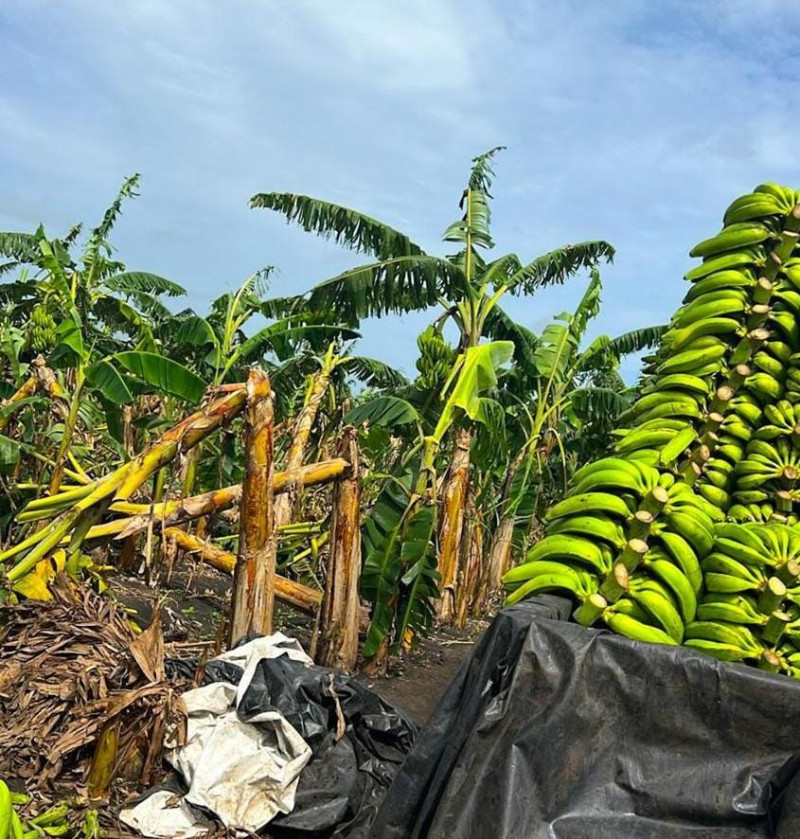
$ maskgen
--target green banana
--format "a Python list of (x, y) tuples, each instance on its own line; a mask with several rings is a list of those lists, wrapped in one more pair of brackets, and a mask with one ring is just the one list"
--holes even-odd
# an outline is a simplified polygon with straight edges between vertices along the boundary
[(691, 410), (697, 410), (698, 404), (698, 397), (680, 390), (676, 391), (664, 390), (659, 389), (658, 391), (639, 398), (633, 405), (630, 410), (631, 414), (635, 416), (641, 415), (667, 402), (682, 403), (686, 403)]
[(770, 374), (763, 372), (756, 372), (748, 376), (745, 380), (744, 384), (748, 389), (765, 402), (782, 398), (784, 391), (784, 385)]
[(740, 223), (775, 215), (781, 215), (787, 212), (782, 205), (773, 195), (755, 193), (738, 198), (729, 206), (724, 215), (724, 224)]
[(727, 416), (719, 429), (726, 434), (741, 442), (748, 442), (753, 436), (753, 429), (735, 413)]
[(738, 289), (747, 290), (755, 285), (756, 279), (751, 270), (745, 268), (741, 269), (720, 271), (710, 275), (694, 283), (690, 288), (685, 297), (685, 302), (691, 302), (704, 295), (717, 291), (729, 289)]
[[(663, 340), (673, 354), (687, 349), (696, 339), (706, 337), (728, 335), (740, 329), (741, 325), (739, 321), (733, 318), (716, 316), (697, 321), (689, 325), (665, 333)], [(690, 370), (674, 370), (665, 366), (666, 362), (658, 368), (658, 372), (693, 372)]]
[(690, 257), (707, 257), (716, 255), (740, 248), (759, 244), (766, 241), (773, 235), (769, 229), (760, 224), (753, 223), (734, 226), (727, 226), (718, 234), (697, 244), (690, 252)]
[(776, 307), (771, 310), (770, 317), (770, 321), (779, 327), (789, 345), (795, 347), (800, 344), (800, 328), (798, 328), (797, 320), (794, 313), (788, 310), (783, 310)]
[(746, 625), (763, 626), (767, 621), (767, 617), (756, 612), (751, 612), (733, 604), (712, 602), (706, 602), (698, 606), (697, 613), (697, 618), (702, 621), (723, 622)]
[(784, 363), (775, 358), (765, 351), (760, 351), (755, 354), (752, 359), (755, 366), (775, 379), (780, 380), (785, 376), (784, 367)]
[(697, 435), (693, 428), (688, 428), (672, 436), (670, 441), (664, 444), (660, 452), (659, 461), (660, 465), (665, 466), (669, 466), (679, 457), (683, 454), (696, 439)]
[(562, 561), (537, 560), (523, 563), (510, 569), (503, 577), (503, 583), (507, 585), (523, 583), (538, 576), (549, 574), (561, 574), (570, 579), (574, 586), (574, 590), (583, 594), (590, 594), (593, 589), (586, 590), (586, 586), (591, 584), (591, 575), (585, 572), (580, 572)]
[[(727, 346), (719, 346), (709, 349), (695, 349), (685, 350), (669, 357), (658, 366), (657, 370), (658, 374), (679, 373), (692, 373), (697, 376), (702, 375), (699, 371), (704, 370), (722, 358), (727, 351)], [(729, 331), (734, 331), (739, 327), (735, 321), (730, 321), (734, 328)]]
[(752, 656), (756, 657), (760, 655), (764, 648), (749, 629), (745, 626), (737, 624), (729, 624), (716, 621), (696, 621), (686, 625), (685, 634), (688, 639), (711, 641), (737, 647), (747, 652)]
[(719, 297), (711, 301), (704, 301), (700, 298), (677, 314), (674, 320), (674, 326), (678, 330), (688, 327), (702, 320), (713, 318), (729, 317), (743, 313), (746, 307), (744, 296), (733, 296)]
[(718, 536), (715, 542), (715, 550), (733, 558), (746, 565), (757, 568), (761, 568), (764, 564), (775, 565), (762, 543), (759, 549), (755, 549), (739, 540), (729, 538), (722, 536)]
[(689, 542), (699, 558), (706, 556), (712, 549), (714, 540), (710, 528), (701, 520), (699, 515), (687, 511), (671, 510), (666, 513), (666, 520), (670, 527)]
[(686, 391), (697, 396), (707, 396), (710, 392), (710, 387), (707, 381), (694, 375), (685, 373), (671, 374), (660, 378), (655, 382), (648, 386), (643, 388), (641, 392), (645, 394), (656, 391), (662, 392), (668, 390)]
[(559, 560), (571, 561), (588, 566), (598, 572), (604, 574), (609, 570), (610, 566), (599, 547), (593, 542), (587, 539), (576, 536), (564, 534), (554, 534), (545, 536), (527, 553), (526, 564), (544, 559), (552, 561)]
[(741, 418), (752, 426), (757, 426), (762, 416), (762, 409), (758, 403), (748, 395), (745, 394), (734, 397), (728, 404)]
[(740, 250), (709, 258), (699, 265), (689, 271), (684, 275), (685, 279), (692, 281), (701, 279), (719, 271), (752, 266), (759, 266), (764, 263), (765, 256), (763, 247), (757, 247)]
[(763, 548), (763, 544), (754, 529), (742, 525), (729, 522), (716, 523), (713, 528), (715, 537), (720, 538), (724, 538), (738, 542), (747, 546), (756, 551)]
[(784, 212), (789, 213), (797, 202), (795, 192), (791, 189), (772, 182), (765, 182), (757, 186), (754, 190), (754, 194), (764, 194), (772, 196), (778, 203), (782, 207)]
[(702, 497), (722, 510), (727, 510), (730, 505), (731, 501), (729, 493), (724, 489), (716, 486), (710, 483), (699, 483), (695, 486)]
[(750, 591), (759, 591), (760, 587), (751, 581), (730, 575), (713, 572), (708, 572), (704, 574), (704, 582), (707, 590), (711, 592), (730, 593), (738, 593)]
[(636, 641), (647, 643), (651, 643), (667, 645), (679, 645), (672, 637), (657, 627), (651, 626), (619, 611), (615, 611), (614, 607), (610, 607), (603, 613), (603, 619), (612, 631)]
[(660, 626), (677, 644), (683, 640), (684, 626), (681, 617), (669, 597), (650, 587), (645, 583), (636, 586), (632, 584), (627, 595), (649, 613)]
[(551, 521), (562, 517), (594, 512), (615, 516), (623, 520), (630, 518), (631, 512), (624, 500), (617, 495), (601, 492), (592, 492), (568, 497), (554, 505), (545, 516), (545, 521)]
[(597, 490), (614, 490), (624, 492), (631, 492), (643, 496), (649, 491), (651, 487), (643, 487), (640, 476), (634, 477), (629, 474), (618, 469), (607, 469), (602, 471), (594, 472), (587, 476), (571, 490), (570, 494), (578, 495)]
[(727, 554), (715, 550), (701, 561), (701, 567), (706, 577), (710, 573), (719, 573), (737, 577), (752, 583), (758, 587), (763, 585), (766, 578), (759, 566), (751, 566)]
[(505, 606), (510, 606), (537, 592), (562, 591), (580, 596), (575, 589), (574, 579), (565, 573), (559, 574), (543, 574), (530, 579), (518, 588), (509, 594), (505, 601)]
[(689, 580), (695, 593), (699, 593), (702, 587), (702, 573), (697, 555), (691, 545), (680, 534), (668, 531), (664, 531), (659, 534), (659, 539), (668, 554)]
[(599, 515), (587, 515), (562, 518), (555, 521), (548, 529), (548, 534), (567, 533), (579, 535), (583, 534), (592, 539), (602, 540), (617, 548), (622, 548), (626, 542), (625, 531), (617, 522)]
[(790, 346), (784, 342), (777, 340), (768, 340), (765, 345), (766, 351), (781, 362), (786, 363), (792, 354), (792, 350)]
[[(660, 448), (668, 443), (680, 433), (669, 429), (646, 429), (644, 430), (635, 430), (630, 433), (617, 442), (614, 448), (616, 452), (621, 454), (638, 450), (645, 448)], [(689, 431), (690, 435), (695, 436), (693, 431)]]
[(721, 643), (702, 639), (688, 639), (684, 641), (684, 646), (698, 651), (722, 661), (730, 662), (733, 661), (742, 661), (753, 656), (748, 651), (734, 645)]
[(669, 588), (679, 608), (684, 623), (694, 620), (698, 606), (695, 591), (690, 581), (679, 567), (666, 559), (652, 559), (648, 552), (643, 561), (644, 567), (651, 572)]

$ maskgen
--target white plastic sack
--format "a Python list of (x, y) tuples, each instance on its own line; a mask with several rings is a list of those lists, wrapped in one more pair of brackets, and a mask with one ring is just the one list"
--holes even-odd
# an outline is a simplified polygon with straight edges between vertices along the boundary
[[(244, 672), (238, 687), (221, 681), (189, 691), (182, 696), (188, 716), (185, 746), (167, 751), (167, 759), (183, 777), (188, 787), (184, 802), (211, 812), (228, 828), (256, 832), (278, 814), (292, 812), (299, 775), (311, 757), (312, 751), (292, 725), (277, 711), (263, 713), (246, 722), (239, 719), (236, 710), (260, 660), (284, 655), (308, 665), (313, 664), (299, 644), (281, 633), (259, 638), (217, 657), (241, 667)], [(119, 819), (150, 837), (197, 836), (197, 814), (189, 807), (167, 807), (169, 799), (162, 799), (160, 809), (151, 802), (158, 792), (131, 809), (123, 810)]]

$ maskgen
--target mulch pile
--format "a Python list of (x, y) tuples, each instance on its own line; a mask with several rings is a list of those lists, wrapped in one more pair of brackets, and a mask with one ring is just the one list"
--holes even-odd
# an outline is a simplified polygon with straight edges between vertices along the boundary
[[(71, 785), (73, 791), (86, 794), (86, 784), (91, 781), (91, 793), (104, 796), (111, 778), (118, 777), (148, 785), (159, 779), (164, 735), (183, 720), (175, 683), (164, 679), (164, 643), (158, 614), (144, 632), (136, 635), (122, 612), (109, 601), (65, 578), (59, 578), (53, 587), (54, 600), (47, 602), (28, 601), (0, 610), (0, 746), (0, 778), (17, 778), (29, 788)], [(104, 745), (98, 752), (111, 756), (107, 772), (90, 771), (99, 740)]]

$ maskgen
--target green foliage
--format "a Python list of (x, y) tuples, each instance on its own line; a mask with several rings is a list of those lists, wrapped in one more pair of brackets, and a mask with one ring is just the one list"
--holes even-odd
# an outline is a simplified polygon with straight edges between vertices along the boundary
[(130, 351), (116, 354), (113, 358), (122, 367), (160, 392), (172, 395), (185, 400), (191, 404), (199, 402), (206, 388), (206, 382), (190, 370), (177, 362), (154, 353)]
[(422, 422), (418, 412), (410, 403), (403, 399), (389, 395), (379, 395), (373, 397), (349, 411), (343, 420), (347, 423), (358, 426), (364, 423), (383, 428), (395, 428), (399, 426)]
[(353, 210), (306, 196), (287, 193), (262, 193), (251, 197), (250, 207), (273, 210), (285, 216), (288, 222), (295, 222), (308, 232), (314, 232), (325, 238), (331, 238), (337, 243), (359, 252), (371, 255), (379, 260), (400, 256), (423, 255), (423, 250), (403, 234), (376, 220)]
[(412, 496), (413, 474), (410, 469), (400, 477), (386, 481), (363, 525), (362, 539), (364, 560), (362, 569), (361, 594), (371, 605), (372, 616), (362, 654), (367, 658), (376, 656), (387, 636), (395, 645), (401, 643), (406, 629), (424, 631), (429, 624), (432, 613), (430, 599), (436, 595), (436, 563), (432, 553), (432, 540), (435, 515), (432, 505), (421, 498)]

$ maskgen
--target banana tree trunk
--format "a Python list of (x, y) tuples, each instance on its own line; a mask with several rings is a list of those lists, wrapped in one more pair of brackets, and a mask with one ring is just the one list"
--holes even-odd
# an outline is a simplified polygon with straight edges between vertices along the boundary
[(491, 539), (488, 555), (485, 579), (480, 598), (483, 604), (487, 604), (491, 597), (502, 588), (502, 577), (510, 567), (512, 554), (512, 545), (514, 526), (514, 515), (506, 514), (501, 519)]
[(68, 394), (56, 378), (52, 370), (46, 366), (45, 360), (42, 356), (38, 356), (34, 361), (35, 373), (38, 381), (38, 385), (48, 396), (51, 400), (54, 410), (65, 420), (69, 412), (69, 401)]
[(459, 564), (457, 576), (457, 584), (455, 600), (455, 625), (461, 628), (466, 625), (472, 593), (475, 587), (474, 581), (475, 575), (479, 573), (479, 567), (475, 568), (474, 543), (476, 526), (474, 496), (474, 491), (468, 486), (468, 497), (466, 502), (459, 553)]
[[(164, 531), (164, 538), (175, 542), (176, 546), (182, 550), (196, 555), (200, 559), (216, 569), (228, 574), (233, 574), (236, 564), (236, 556), (177, 527), (166, 527)], [(275, 597), (310, 615), (316, 614), (322, 599), (322, 592), (276, 574), (275, 579)]]
[(465, 626), (468, 616), (479, 617), (482, 613), (480, 597), (481, 581), (483, 577), (484, 559), (483, 540), (484, 530), (483, 523), (479, 518), (475, 521), (472, 531), (470, 542), (469, 571), (468, 580), (468, 597), (464, 599), (468, 609), (463, 616), (459, 615), (459, 627)]
[(245, 469), (240, 510), (239, 552), (235, 569), (232, 595), (229, 644), (233, 646), (248, 633), (271, 634), (273, 625), (275, 574), (277, 541), (274, 529), (273, 482), (274, 411), (269, 379), (263, 371), (253, 367), (248, 377), (244, 435)]
[[(90, 533), (90, 538), (119, 534), (119, 538), (140, 532), (146, 528), (151, 518), (162, 521), (166, 525), (173, 525), (218, 513), (239, 503), (242, 495), (242, 485), (238, 484), (190, 497), (172, 500), (164, 503), (144, 504), (125, 502), (113, 503), (110, 508), (111, 512), (125, 513), (129, 515), (99, 526)], [(291, 486), (308, 487), (328, 483), (340, 477), (350, 466), (342, 457), (303, 466), (292, 475)], [(287, 472), (275, 472), (273, 480), (273, 491), (276, 496), (287, 491), (290, 484), (290, 479)]]
[[(314, 374), (311, 385), (308, 390), (303, 407), (300, 412), (294, 425), (292, 440), (286, 459), (284, 472), (289, 473), (289, 483), (293, 480), (292, 473), (297, 472), (303, 464), (311, 432), (319, 412), (320, 405), (329, 385), (334, 366), (332, 353), (328, 353), (321, 369)], [(276, 526), (286, 525), (291, 521), (294, 502), (294, 487), (290, 485), (288, 493), (275, 500), (275, 520)]]
[(326, 575), (326, 585), (321, 618), (319, 660), (322, 665), (351, 672), (355, 670), (358, 656), (359, 608), (359, 585), (361, 561), (360, 514), (360, 482), (359, 455), (356, 430), (348, 425), (342, 432), (337, 453), (351, 464), (348, 473), (338, 481), (334, 489), (329, 560)]
[(463, 529), (465, 504), (469, 482), (471, 428), (457, 428), (451, 460), (442, 489), (440, 523), (438, 538), (439, 546), (438, 568), (441, 578), (439, 585), (441, 596), (437, 606), (437, 613), (442, 622), (449, 623), (454, 620), (456, 609), (456, 590), (458, 566)]
[(494, 532), (490, 543), (486, 565), (478, 598), (482, 608), (486, 606), (494, 594), (501, 590), (503, 576), (510, 566), (512, 553), (512, 544), (514, 525), (514, 513), (509, 508), (511, 490), (515, 476), (527, 455), (524, 447), (515, 457), (507, 469), (502, 491), (500, 507), (500, 521)]
[(0, 563), (20, 554), (25, 555), (8, 573), (8, 579), (12, 581), (19, 579), (31, 570), (58, 545), (61, 540), (76, 527), (84, 513), (112, 496), (117, 500), (126, 500), (156, 471), (171, 460), (180, 451), (185, 451), (205, 438), (224, 422), (229, 421), (242, 410), (246, 395), (244, 385), (237, 390), (230, 392), (187, 417), (167, 432), (134, 460), (130, 461), (104, 477), (81, 489), (79, 499), (50, 522), (48, 526), (0, 552)]
[(135, 453), (135, 430), (133, 422), (134, 418), (133, 410), (133, 406), (129, 405), (123, 405), (122, 411), (123, 447), (126, 453), (129, 457), (133, 457)]

